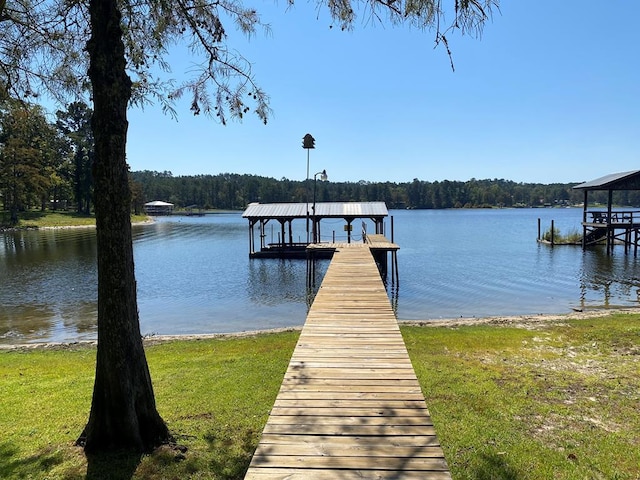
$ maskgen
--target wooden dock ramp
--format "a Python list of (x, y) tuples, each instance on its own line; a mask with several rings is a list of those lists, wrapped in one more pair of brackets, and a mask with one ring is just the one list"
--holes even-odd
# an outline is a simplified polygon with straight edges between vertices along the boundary
[(450, 475), (419, 385), (383, 284), (368, 245), (357, 244), (336, 251), (308, 315), (278, 395), (247, 473), (244, 479), (451, 479)]

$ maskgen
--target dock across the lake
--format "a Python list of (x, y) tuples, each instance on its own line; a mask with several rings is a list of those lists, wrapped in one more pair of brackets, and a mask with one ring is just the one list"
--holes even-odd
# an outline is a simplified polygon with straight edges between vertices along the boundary
[(276, 400), (245, 479), (451, 479), (450, 474), (424, 399), (384, 286), (370, 249), (361, 245), (337, 248), (310, 310)]

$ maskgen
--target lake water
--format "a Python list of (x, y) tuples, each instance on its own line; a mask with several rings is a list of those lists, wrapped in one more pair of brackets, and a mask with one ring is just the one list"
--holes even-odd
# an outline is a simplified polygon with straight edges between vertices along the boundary
[[(602, 247), (584, 252), (578, 247), (541, 245), (536, 242), (538, 217), (546, 230), (552, 218), (563, 233), (580, 229), (581, 209), (505, 209), (501, 210), (447, 210), (393, 211), (395, 241), (398, 245), (399, 285), (390, 292), (399, 319), (416, 320), (481, 316), (570, 312), (572, 308), (638, 306), (640, 287), (640, 260), (617, 247), (609, 257)], [(248, 258), (248, 224), (238, 212), (197, 217), (159, 217), (155, 223), (134, 226), (134, 253), (142, 334), (186, 334), (235, 332), (303, 325), (310, 296), (306, 286), (306, 261)], [(73, 341), (95, 338), (97, 307), (95, 230), (89, 229), (0, 232), (0, 344), (54, 341)], [(321, 224), (323, 236), (342, 235), (343, 220)], [(325, 260), (318, 268), (318, 285), (328, 264)], [(277, 240), (277, 233), (267, 228), (267, 240)], [(295, 231), (296, 238), (305, 239), (305, 231)], [(386, 221), (387, 236), (390, 236), (390, 221)]]

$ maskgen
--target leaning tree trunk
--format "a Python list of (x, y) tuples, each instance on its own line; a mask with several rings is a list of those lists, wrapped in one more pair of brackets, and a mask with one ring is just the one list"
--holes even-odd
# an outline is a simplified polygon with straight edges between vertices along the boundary
[(128, 122), (126, 112), (131, 93), (131, 82), (125, 71), (125, 58), (120, 21), (121, 17), (116, 0), (90, 0), (90, 7), (92, 35), (87, 47), (90, 58), (89, 75), (92, 83), (94, 108), (92, 126), (95, 142), (95, 200), (97, 231), (98, 295), (98, 339), (96, 373), (91, 410), (88, 422), (80, 439), (88, 453), (112, 450), (147, 451), (169, 439), (168, 429), (156, 409), (153, 389), (141, 338), (137, 308), (130, 217), (130, 198), (125, 151)]

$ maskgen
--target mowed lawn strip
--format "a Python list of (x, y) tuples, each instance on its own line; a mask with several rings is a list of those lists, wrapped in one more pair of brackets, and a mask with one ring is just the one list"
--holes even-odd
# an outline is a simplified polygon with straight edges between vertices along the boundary
[(114, 455), (95, 459), (90, 466), (81, 449), (73, 445), (87, 421), (90, 408), (95, 364), (95, 347), (79, 346), (0, 351), (0, 429), (3, 433), (0, 443), (0, 478), (69, 479), (92, 478), (110, 478), (180, 479), (189, 478), (226, 479), (243, 478), (280, 386), (299, 333), (291, 331), (255, 336), (200, 340), (179, 340), (147, 346), (146, 350), (159, 411), (167, 423), (178, 445), (187, 447), (186, 453), (177, 448), (163, 448), (153, 454), (135, 458)]
[(553, 322), (533, 322), (508, 326), (466, 326), (455, 328), (403, 327), (402, 331), (448, 463), (454, 478), (537, 479), (547, 478), (562, 479), (640, 479), (640, 316), (635, 314), (619, 314), (601, 318)]
[[(20, 212), (18, 224), (13, 226), (9, 222), (9, 216), (8, 212), (0, 212), (0, 228), (7, 227), (12, 227), (24, 229), (51, 228), (66, 228), (95, 226), (95, 214), (87, 215), (69, 211), (46, 212), (33, 211)], [(143, 214), (141, 215), (132, 215), (131, 218), (132, 223), (148, 222), (151, 218)]]
[[(581, 320), (456, 327), (401, 327), (409, 351), (454, 479), (481, 478), (510, 479), (572, 479), (581, 478), (634, 479), (640, 477), (640, 361), (640, 315), (633, 314)], [(274, 401), (298, 337), (298, 332), (284, 332), (246, 337), (198, 340), (178, 340), (146, 346), (159, 410), (175, 436), (177, 445), (159, 449), (150, 455), (131, 457), (114, 455), (89, 459), (73, 443), (87, 420), (91, 399), (96, 347), (77, 346), (0, 351), (0, 478), (67, 479), (93, 478), (186, 479), (242, 479)]]

